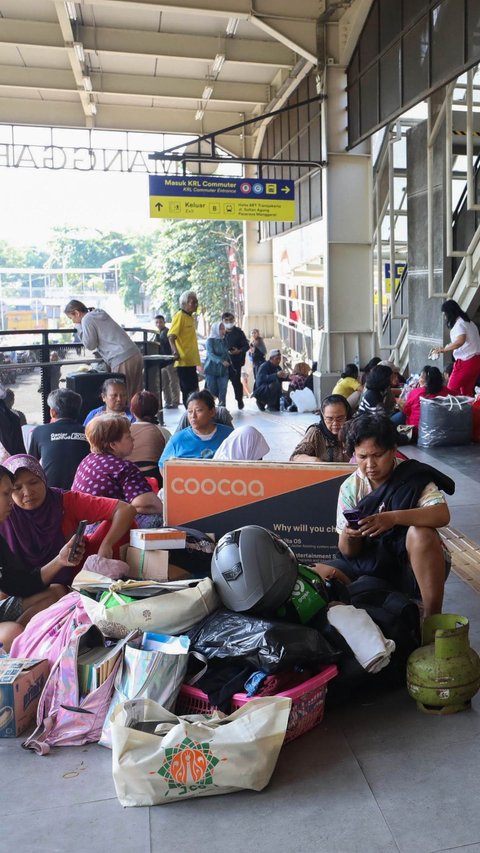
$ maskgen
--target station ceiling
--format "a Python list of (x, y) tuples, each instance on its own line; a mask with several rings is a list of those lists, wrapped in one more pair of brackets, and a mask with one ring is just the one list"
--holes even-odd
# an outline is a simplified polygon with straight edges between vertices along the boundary
[[(70, 127), (86, 127), (199, 135), (220, 130), (282, 106), (304, 77), (318, 64), (319, 29), (346, 14), (354, 5), (369, 7), (369, 0), (237, 0), (165, 0), (77, 0), (0, 0), (0, 123)], [(235, 155), (255, 156), (262, 130), (261, 122), (218, 136), (217, 143)]]

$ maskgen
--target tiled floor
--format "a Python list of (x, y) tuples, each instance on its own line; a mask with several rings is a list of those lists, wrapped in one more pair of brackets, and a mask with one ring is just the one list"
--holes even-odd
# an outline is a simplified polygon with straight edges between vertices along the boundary
[[(1, 795), (0, 800), (0, 853), (65, 853), (134, 853), (316, 853), (428, 853), (457, 850), (480, 853), (480, 699), (475, 697), (471, 711), (442, 718), (420, 714), (404, 689), (330, 711), (321, 726), (283, 749), (270, 786), (261, 793), (248, 792), (151, 808), (124, 809), (117, 803), (111, 776), (111, 752), (96, 746), (56, 749), (48, 758), (21, 750), (20, 739), (0, 742)], [(453, 525), (480, 542), (478, 461), (480, 445), (466, 448), (423, 451), (413, 448), (410, 454), (441, 468), (457, 481), (457, 493), (450, 501)], [(244, 412), (234, 416), (237, 423), (259, 423), (272, 449), (267, 459), (286, 460), (304, 427), (315, 419), (313, 415), (259, 414), (249, 401)], [(480, 596), (453, 575), (447, 583), (446, 609), (470, 617), (472, 644), (480, 649)], [(167, 426), (174, 424), (177, 413), (167, 412)]]

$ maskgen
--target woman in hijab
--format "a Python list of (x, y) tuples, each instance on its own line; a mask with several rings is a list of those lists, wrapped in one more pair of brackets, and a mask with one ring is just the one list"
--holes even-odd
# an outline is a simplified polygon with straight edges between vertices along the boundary
[(341, 437), (343, 427), (351, 417), (352, 411), (348, 401), (341, 395), (333, 394), (324, 398), (321, 404), (320, 420), (318, 424), (314, 424), (308, 427), (304, 437), (294, 450), (289, 461), (294, 462), (323, 462), (346, 463), (350, 459)]
[[(0, 523), (0, 532), (14, 554), (18, 554), (26, 567), (33, 570), (55, 558), (76, 530), (80, 520), (86, 520), (90, 523), (102, 522), (92, 535), (85, 537), (85, 558), (92, 553), (107, 557), (118, 556), (118, 547), (134, 522), (135, 509), (122, 501), (106, 498), (100, 498), (85, 494), (48, 487), (44, 471), (36, 459), (26, 454), (17, 454), (6, 460), (5, 467), (14, 477), (12, 510), (8, 518)], [(68, 564), (51, 580), (56, 583), (69, 584), (82, 565), (74, 568)]]
[(254, 461), (263, 459), (265, 455), (269, 452), (270, 448), (263, 436), (254, 426), (242, 426), (234, 430), (222, 443), (213, 456), (213, 460), (219, 461), (242, 460)]
[(209, 337), (206, 342), (206, 350), (207, 354), (204, 367), (206, 387), (214, 397), (218, 397), (219, 405), (225, 406), (226, 395), (229, 377), (229, 369), (232, 363), (227, 344), (225, 340), (225, 326), (223, 322), (217, 322), (212, 325)]

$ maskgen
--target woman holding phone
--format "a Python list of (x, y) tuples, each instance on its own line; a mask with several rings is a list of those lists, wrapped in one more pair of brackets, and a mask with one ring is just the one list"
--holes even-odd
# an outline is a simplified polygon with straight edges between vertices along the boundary
[[(11, 551), (18, 556), (28, 569), (34, 570), (54, 559), (77, 530), (80, 521), (87, 520), (89, 524), (101, 522), (93, 534), (84, 537), (85, 543), (84, 558), (94, 553), (104, 557), (118, 556), (118, 546), (128, 540), (129, 531), (134, 522), (135, 509), (123, 501), (107, 498), (98, 498), (90, 495), (48, 487), (43, 469), (37, 460), (26, 454), (18, 454), (5, 460), (5, 467), (13, 476), (13, 507), (7, 519), (0, 521), (0, 534), (6, 541)], [(82, 566), (83, 560), (74, 567), (66, 560), (53, 579), (56, 583), (69, 584)]]
[[(81, 540), (74, 550), (74, 535), (48, 563), (32, 571), (23, 564), (18, 554), (13, 553), (5, 539), (0, 534), (0, 560), (1, 566), (0, 589), (0, 641), (7, 653), (14, 639), (22, 633), (26, 625), (34, 615), (59, 600), (68, 590), (62, 585), (51, 582), (65, 564), (75, 568), (82, 560), (85, 547)], [(0, 523), (8, 519), (13, 507), (12, 494), (14, 477), (4, 466), (0, 464)]]

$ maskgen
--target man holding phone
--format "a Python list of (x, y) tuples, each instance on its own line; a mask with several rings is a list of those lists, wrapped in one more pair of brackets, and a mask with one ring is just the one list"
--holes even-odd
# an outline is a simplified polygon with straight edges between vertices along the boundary
[(415, 461), (398, 459), (396, 453), (397, 432), (390, 420), (384, 416), (365, 414), (353, 419), (349, 424), (346, 440), (348, 454), (355, 455), (358, 469), (341, 484), (337, 509), (337, 531), (339, 535), (339, 558), (317, 569), (323, 577), (336, 577), (348, 583), (364, 574), (383, 579), (394, 588), (416, 598), (421, 597), (424, 617), (441, 612), (445, 582), (449, 566), (448, 556), (437, 530), (449, 523), (450, 515), (442, 490), (452, 495), (455, 488), (453, 481), (432, 467)]

